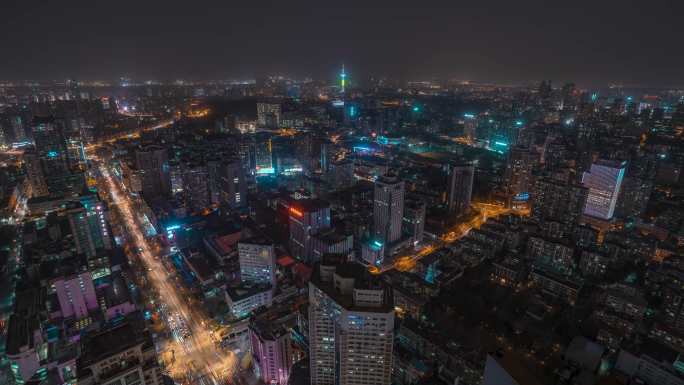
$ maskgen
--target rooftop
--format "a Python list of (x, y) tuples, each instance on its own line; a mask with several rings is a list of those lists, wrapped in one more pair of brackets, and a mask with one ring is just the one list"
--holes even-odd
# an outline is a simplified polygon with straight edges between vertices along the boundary
[[(490, 358), (497, 362), (499, 366), (505, 370), (507, 374), (511, 376), (518, 384), (531, 385), (543, 385), (534, 374), (533, 370), (525, 366), (524, 363), (512, 354), (502, 354), (496, 353), (488, 355), (488, 359)], [(486, 375), (484, 384), (488, 384)]]
[[(332, 263), (325, 257), (334, 257), (331, 255), (326, 255), (321, 263), (317, 263), (314, 267), (310, 282), (323, 291), (336, 302), (347, 309), (355, 311), (382, 312), (393, 311), (393, 302), (391, 290), (386, 289), (381, 277), (372, 275), (368, 272), (367, 268), (360, 264), (349, 262), (340, 262)], [(332, 266), (334, 266), (334, 275), (348, 279), (354, 279), (354, 289), (383, 290), (383, 297), (382, 305), (378, 307), (374, 307), (360, 306), (354, 303), (353, 294), (343, 294), (334, 284), (335, 279), (331, 277), (330, 279), (322, 277), (321, 267), (326, 270)]]
[(145, 330), (143, 324), (138, 320), (131, 317), (125, 322), (106, 330), (90, 334), (85, 337), (82, 346), (82, 353), (78, 360), (77, 365), (79, 369), (84, 369), (110, 356), (124, 351), (141, 344), (151, 344), (152, 340), (149, 331)]
[(303, 199), (301, 200), (293, 200), (288, 203), (289, 207), (299, 210), (303, 212), (312, 212), (327, 208), (330, 206), (328, 202), (320, 199)]
[(257, 311), (252, 318), (250, 323), (250, 327), (261, 339), (274, 341), (284, 335), (289, 334), (289, 329), (295, 326), (297, 321), (297, 316), (288, 302), (279, 306)]
[(232, 301), (239, 301), (270, 290), (272, 289), (271, 285), (269, 284), (253, 285), (255, 284), (249, 285), (242, 284), (238, 286), (227, 287), (226, 290), (227, 294)]

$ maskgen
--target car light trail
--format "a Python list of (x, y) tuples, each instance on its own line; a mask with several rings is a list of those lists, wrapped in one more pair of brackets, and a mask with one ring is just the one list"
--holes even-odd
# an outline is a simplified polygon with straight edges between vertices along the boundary
[(175, 361), (169, 369), (172, 376), (179, 382), (215, 384), (216, 385), (232, 381), (239, 361), (233, 352), (223, 350), (218, 347), (208, 329), (209, 321), (203, 311), (190, 303), (187, 297), (176, 285), (169, 282), (168, 276), (171, 272), (167, 268), (154, 254), (150, 245), (145, 238), (143, 229), (132, 207), (131, 198), (123, 192), (105, 165), (100, 163), (99, 167), (107, 191), (119, 211), (130, 241), (138, 252), (139, 258), (145, 267), (147, 278), (160, 295), (162, 313), (174, 336), (175, 343), (182, 348), (180, 352), (174, 350)]

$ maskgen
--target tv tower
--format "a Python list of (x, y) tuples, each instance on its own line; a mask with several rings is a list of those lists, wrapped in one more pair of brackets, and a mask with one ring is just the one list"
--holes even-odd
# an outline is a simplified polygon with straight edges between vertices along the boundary
[(340, 80), (341, 92), (344, 93), (345, 93), (346, 86), (346, 82), (347, 74), (346, 75), (344, 64), (342, 64), (342, 67), (340, 75)]

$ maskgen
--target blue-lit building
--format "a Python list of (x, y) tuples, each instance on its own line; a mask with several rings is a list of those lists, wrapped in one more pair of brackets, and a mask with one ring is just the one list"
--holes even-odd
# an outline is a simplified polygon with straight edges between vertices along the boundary
[(362, 260), (369, 265), (376, 266), (381, 266), (384, 260), (385, 249), (384, 244), (382, 241), (375, 239), (371, 239), (362, 243)]

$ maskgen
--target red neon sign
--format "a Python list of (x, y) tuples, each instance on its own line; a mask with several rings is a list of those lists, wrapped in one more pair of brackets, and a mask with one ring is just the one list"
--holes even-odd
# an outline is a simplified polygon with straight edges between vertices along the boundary
[(297, 209), (293, 207), (290, 207), (289, 209), (290, 213), (291, 213), (301, 218), (302, 216), (303, 218), (303, 213)]

